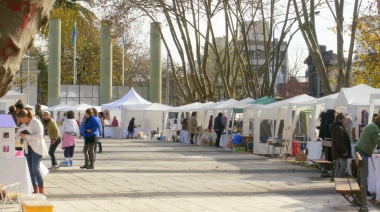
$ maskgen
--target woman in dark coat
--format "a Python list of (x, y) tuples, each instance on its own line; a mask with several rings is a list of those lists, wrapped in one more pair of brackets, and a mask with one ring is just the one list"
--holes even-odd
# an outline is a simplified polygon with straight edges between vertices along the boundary
[(335, 172), (335, 177), (339, 178), (343, 178), (345, 172), (347, 168), (347, 160), (348, 158), (352, 158), (351, 153), (351, 146), (349, 138), (347, 133), (344, 127), (344, 123), (346, 122), (346, 118), (344, 114), (343, 113), (339, 113), (336, 117), (336, 121), (330, 125), (329, 129), (330, 129), (332, 145), (332, 156), (335, 161), (336, 161)]
[(134, 128), (136, 128), (135, 122), (134, 124), (135, 119), (133, 116), (129, 123), (128, 128), (128, 133), (127, 138), (128, 140), (129, 136), (132, 138), (133, 138), (134, 130)]

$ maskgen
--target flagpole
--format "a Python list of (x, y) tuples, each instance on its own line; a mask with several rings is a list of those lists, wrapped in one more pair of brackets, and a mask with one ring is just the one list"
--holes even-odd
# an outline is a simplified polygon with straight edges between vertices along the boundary
[[(74, 76), (73, 77), (73, 83), (75, 86), (76, 82), (76, 33), (75, 31), (75, 35), (73, 35), (74, 37), (73, 36), (74, 42), (74, 50), (73, 69), (74, 69), (73, 72)], [(74, 22), (74, 30), (76, 31), (76, 22)]]
[(125, 45), (124, 46), (125, 41), (123, 40), (125, 39), (124, 36), (124, 32), (123, 30), (122, 37), (122, 86), (124, 86), (124, 47)]

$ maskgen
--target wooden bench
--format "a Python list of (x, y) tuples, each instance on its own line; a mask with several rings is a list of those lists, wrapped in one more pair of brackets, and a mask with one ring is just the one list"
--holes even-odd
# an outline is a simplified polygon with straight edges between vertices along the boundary
[(322, 173), (321, 177), (331, 177), (331, 175), (330, 173), (332, 172), (334, 165), (334, 163), (330, 161), (322, 159), (309, 159), (307, 160), (314, 164), (317, 168), (321, 170), (323, 174)]
[(367, 200), (366, 201), (367, 189), (367, 165), (362, 159), (359, 153), (355, 152), (355, 163), (357, 164), (358, 170), (357, 179), (339, 178), (334, 178), (335, 186), (336, 193), (340, 193), (343, 197), (351, 203), (351, 205), (358, 209), (358, 211), (368, 211)]

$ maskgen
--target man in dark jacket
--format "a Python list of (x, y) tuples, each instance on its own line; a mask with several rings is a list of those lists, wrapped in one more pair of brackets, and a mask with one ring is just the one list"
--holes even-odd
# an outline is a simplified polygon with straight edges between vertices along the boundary
[(217, 135), (216, 141), (215, 143), (215, 147), (220, 147), (220, 141), (222, 133), (226, 126), (226, 123), (223, 117), (223, 113), (220, 112), (216, 118), (215, 118), (214, 122), (214, 126), (213, 128), (215, 132)]
[(345, 115), (343, 113), (339, 113), (336, 117), (336, 121), (331, 124), (329, 128), (331, 134), (332, 152), (332, 156), (335, 161), (336, 161), (335, 172), (335, 177), (338, 178), (343, 178), (345, 172), (347, 168), (347, 160), (348, 158), (352, 158), (351, 151), (351, 146), (348, 134), (345, 129), (344, 126), (346, 119)]

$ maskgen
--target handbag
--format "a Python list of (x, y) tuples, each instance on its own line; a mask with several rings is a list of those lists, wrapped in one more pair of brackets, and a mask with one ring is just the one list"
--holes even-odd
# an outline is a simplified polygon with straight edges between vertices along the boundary
[(62, 148), (68, 147), (71, 146), (76, 145), (76, 137), (71, 135), (70, 134), (65, 132), (63, 135), (62, 140)]

